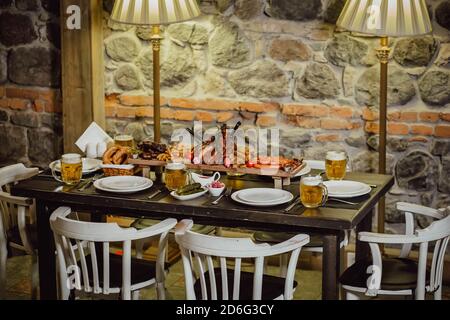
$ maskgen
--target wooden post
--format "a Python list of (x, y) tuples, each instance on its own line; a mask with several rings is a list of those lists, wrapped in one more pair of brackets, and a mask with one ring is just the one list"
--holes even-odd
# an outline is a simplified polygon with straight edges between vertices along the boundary
[[(78, 138), (93, 121), (97, 122), (101, 127), (105, 128), (104, 93), (103, 42), (102, 11), (101, 1), (81, 0), (61, 0), (61, 50), (63, 117), (64, 139), (64, 152), (81, 152), (74, 144)], [(76, 6), (80, 9), (81, 29), (68, 29), (67, 20), (75, 13), (67, 10), (71, 6)]]

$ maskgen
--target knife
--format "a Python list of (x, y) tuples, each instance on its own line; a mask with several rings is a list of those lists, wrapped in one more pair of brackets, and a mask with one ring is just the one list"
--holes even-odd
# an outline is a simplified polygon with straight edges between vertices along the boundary
[(299, 200), (300, 196), (301, 195), (297, 196), (296, 196), (289, 207), (288, 207), (283, 211), (288, 212), (294, 208), (294, 207), (300, 202), (296, 200)]
[(149, 200), (154, 198), (162, 192), (161, 188), (160, 190), (158, 190), (150, 195), (148, 198)]

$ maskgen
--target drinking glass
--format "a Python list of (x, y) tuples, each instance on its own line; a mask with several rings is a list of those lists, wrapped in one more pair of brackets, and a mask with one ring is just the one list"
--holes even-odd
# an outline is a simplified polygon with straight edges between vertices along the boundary
[(168, 163), (165, 169), (165, 183), (168, 190), (173, 191), (185, 186), (186, 187), (188, 174), (187, 173), (185, 164), (181, 163)]
[(301, 179), (300, 186), (300, 198), (302, 203), (306, 208), (310, 208), (312, 209), (317, 208), (324, 205), (328, 199), (328, 191), (326, 187), (323, 183), (323, 178), (319, 175), (320, 176), (305, 176)]
[(326, 175), (329, 180), (343, 180), (346, 174), (348, 162), (348, 157), (345, 152), (331, 151), (326, 153)]
[[(81, 180), (82, 176), (82, 159), (81, 155), (77, 154), (66, 154), (62, 156), (61, 160), (57, 161), (51, 168), (53, 177), (58, 181), (66, 184), (67, 185), (74, 185), (78, 184)], [(59, 164), (61, 176), (60, 178), (56, 173), (56, 168)]]
[(118, 135), (114, 137), (115, 143), (115, 145), (120, 146), (133, 148), (134, 146), (134, 138), (130, 135)]

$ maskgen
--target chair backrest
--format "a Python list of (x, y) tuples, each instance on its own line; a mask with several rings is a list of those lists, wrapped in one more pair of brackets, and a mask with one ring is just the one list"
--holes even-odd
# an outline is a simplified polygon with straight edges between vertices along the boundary
[[(254, 259), (253, 300), (260, 300), (262, 295), (264, 260), (267, 257), (286, 253), (290, 253), (283, 295), (285, 299), (292, 299), (293, 293), (293, 285), (298, 258), (302, 247), (309, 242), (309, 235), (298, 235), (287, 241), (273, 246), (266, 244), (255, 244), (250, 238), (226, 238), (199, 234), (190, 231), (194, 223), (189, 220), (184, 220), (177, 225), (175, 236), (176, 240), (180, 247), (184, 268), (187, 299), (193, 300), (197, 298), (194, 290), (195, 278), (200, 280), (202, 296), (203, 301), (209, 299), (218, 300), (217, 282), (221, 280), (221, 296), (223, 300), (240, 300), (241, 265), (242, 259), (249, 258)], [(234, 260), (233, 288), (228, 288), (228, 280), (227, 259)], [(220, 279), (216, 279), (214, 261), (216, 257), (218, 261), (218, 268), (220, 268)], [(209, 273), (209, 286), (211, 295), (209, 298), (205, 273)]]
[(6, 232), (12, 228), (17, 226), (19, 230), (22, 242), (22, 244), (17, 244), (18, 248), (27, 251), (30, 255), (33, 250), (26, 234), (26, 209), (33, 205), (33, 200), (25, 198), (11, 196), (10, 191), (10, 186), (15, 183), (32, 177), (38, 174), (39, 170), (38, 168), (26, 168), (23, 164), (19, 163), (11, 166), (0, 168), (0, 236), (1, 240), (6, 242)]
[[(430, 280), (429, 291), (433, 291), (438, 290), (442, 282), (445, 256), (450, 237), (450, 215), (449, 215), (439, 220), (435, 221), (429, 226), (427, 228), (416, 231), (417, 240), (421, 243), (419, 257), (419, 272), (426, 269), (426, 265), (428, 250), (428, 243), (434, 243), (434, 247), (430, 272)], [(425, 277), (423, 273), (421, 277)]]
[[(164, 272), (165, 252), (167, 244), (167, 236), (169, 232), (178, 222), (174, 219), (168, 219), (156, 225), (139, 231), (133, 228), (122, 229), (115, 223), (95, 223), (78, 221), (69, 218), (72, 209), (66, 207), (60, 207), (50, 216), (50, 222), (54, 235), (57, 253), (60, 285), (62, 299), (67, 299), (71, 289), (83, 290), (88, 293), (103, 294), (117, 293), (122, 292), (122, 299), (131, 299), (131, 241), (160, 236), (159, 248), (156, 266), (156, 279), (158, 283), (164, 281)], [(117, 242), (122, 244), (122, 286), (118, 288), (110, 288), (110, 242)], [(99, 261), (102, 261), (103, 269), (101, 273), (99, 269)], [(103, 279), (98, 278), (103, 273)]]

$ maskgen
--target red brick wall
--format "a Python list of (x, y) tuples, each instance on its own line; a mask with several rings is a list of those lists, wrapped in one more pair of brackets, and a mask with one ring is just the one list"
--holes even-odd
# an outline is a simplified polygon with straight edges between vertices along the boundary
[[(161, 116), (163, 120), (188, 121), (198, 120), (208, 123), (220, 123), (227, 122), (235, 118), (242, 118), (242, 113), (245, 112), (245, 120), (254, 121), (257, 126), (268, 127), (287, 125), (314, 130), (318, 133), (315, 137), (317, 142), (332, 142), (341, 141), (351, 131), (364, 129), (367, 134), (379, 134), (378, 110), (369, 107), (333, 106), (306, 104), (255, 102), (244, 102), (229, 100), (213, 99), (161, 98)], [(412, 141), (427, 141), (431, 138), (450, 138), (450, 113), (446, 112), (426, 111), (418, 111), (403, 109), (399, 111), (388, 111), (388, 134), (407, 137)], [(153, 118), (153, 98), (146, 96), (120, 95), (113, 94), (106, 97), (106, 113), (108, 118), (126, 119)]]

